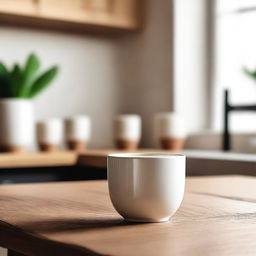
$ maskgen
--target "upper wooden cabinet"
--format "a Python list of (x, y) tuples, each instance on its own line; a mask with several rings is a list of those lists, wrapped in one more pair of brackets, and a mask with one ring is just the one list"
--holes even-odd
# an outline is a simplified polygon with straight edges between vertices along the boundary
[(16, 25), (24, 25), (39, 26), (51, 28), (70, 29), (75, 29), (102, 28), (108, 28), (122, 31), (123, 30), (136, 30), (141, 27), (142, 19), (142, 5), (143, 0), (0, 0), (0, 22)]

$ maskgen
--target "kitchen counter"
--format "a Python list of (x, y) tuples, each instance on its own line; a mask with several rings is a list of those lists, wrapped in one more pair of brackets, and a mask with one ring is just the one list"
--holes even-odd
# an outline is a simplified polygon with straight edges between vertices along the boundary
[[(0, 154), (0, 183), (17, 182), (50, 181), (58, 180), (89, 179), (106, 178), (107, 155), (113, 153), (118, 153), (131, 152), (123, 150), (109, 149), (102, 150), (98, 149), (89, 149), (81, 152), (67, 151), (48, 153), (28, 153), (18, 154), (4, 153)], [(187, 176), (212, 175), (238, 174), (245, 175), (256, 175), (256, 154), (245, 154), (229, 152), (198, 150), (185, 150), (181, 152), (187, 156)], [(172, 151), (157, 149), (139, 149), (133, 152), (142, 153), (177, 153)], [(35, 173), (36, 177), (32, 177)]]
[(214, 176), (212, 177), (193, 177), (187, 178), (185, 196), (181, 207), (171, 221), (166, 223), (136, 224), (126, 223), (114, 210), (109, 199), (106, 181), (93, 181), (8, 185), (0, 186), (0, 246), (10, 249), (23, 254), (32, 256), (79, 255), (96, 255), (143, 256), (196, 255), (256, 255), (256, 246), (255, 242), (256, 232), (256, 178), (241, 176)]

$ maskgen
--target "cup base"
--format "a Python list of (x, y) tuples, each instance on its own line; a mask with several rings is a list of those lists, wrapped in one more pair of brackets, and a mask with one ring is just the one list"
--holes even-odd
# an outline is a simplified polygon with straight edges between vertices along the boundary
[(118, 149), (133, 150), (137, 149), (138, 147), (139, 142), (138, 141), (134, 141), (119, 139), (117, 139), (116, 142), (116, 146)]
[(84, 141), (75, 140), (71, 140), (67, 142), (68, 147), (70, 150), (81, 151), (85, 150), (86, 148), (86, 142)]
[(166, 217), (168, 218), (164, 218), (156, 220), (147, 220), (139, 219), (125, 218), (123, 219), (127, 222), (131, 222), (142, 223), (155, 223), (168, 222), (170, 219), (170, 217)]
[(40, 143), (39, 146), (40, 151), (45, 152), (57, 152), (59, 150), (57, 145), (50, 144), (46, 143)]
[(182, 138), (165, 138), (165, 137), (160, 139), (161, 147), (164, 149), (168, 150), (172, 150), (179, 151), (183, 149), (184, 144), (185, 140)]

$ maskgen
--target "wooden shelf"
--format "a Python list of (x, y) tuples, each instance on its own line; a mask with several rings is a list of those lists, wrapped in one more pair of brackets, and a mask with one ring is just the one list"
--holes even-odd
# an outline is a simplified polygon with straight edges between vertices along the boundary
[(101, 30), (130, 31), (136, 30), (140, 28), (142, 23), (142, 0), (64, 0), (60, 2), (59, 0), (0, 0), (0, 22), (3, 24), (8, 24), (20, 26), (25, 26), (73, 31), (96, 30)]
[[(105, 149), (106, 150), (87, 150), (83, 152), (79, 153), (72, 151), (68, 151), (49, 153), (40, 153), (42, 152), (34, 153), (0, 153), (0, 168), (11, 168), (34, 167), (62, 166), (72, 166), (76, 165), (83, 166), (87, 166), (99, 168), (107, 168), (107, 155), (113, 153), (120, 153), (131, 152), (131, 151), (120, 150), (110, 149), (109, 150)], [(142, 153), (164, 153), (173, 153), (172, 151), (148, 149), (140, 149), (133, 152)]]
[(12, 168), (33, 167), (38, 167), (59, 166), (72, 166), (76, 164), (77, 162), (77, 154), (73, 152), (68, 152), (67, 150), (67, 152), (45, 153), (1, 153), (0, 156), (0, 168)]

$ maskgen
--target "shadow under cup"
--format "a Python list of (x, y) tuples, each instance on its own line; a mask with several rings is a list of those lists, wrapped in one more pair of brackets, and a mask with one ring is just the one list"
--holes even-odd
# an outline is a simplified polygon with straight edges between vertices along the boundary
[(185, 171), (186, 159), (184, 155), (176, 154), (139, 154), (126, 153), (122, 154), (112, 154), (108, 156), (108, 180), (109, 192), (112, 203), (117, 212), (127, 221), (146, 222), (159, 222), (168, 221), (172, 215), (176, 212), (182, 202), (185, 186)]

